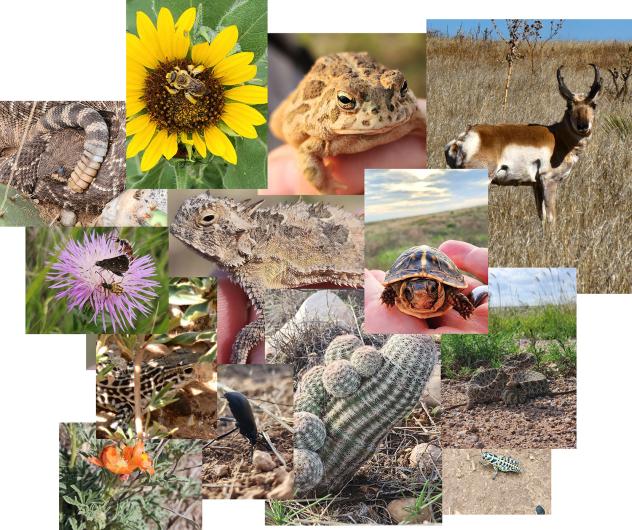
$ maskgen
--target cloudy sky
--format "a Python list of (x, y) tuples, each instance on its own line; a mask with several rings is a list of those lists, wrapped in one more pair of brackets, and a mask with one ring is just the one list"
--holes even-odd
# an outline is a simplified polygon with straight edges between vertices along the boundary
[(575, 303), (576, 295), (576, 270), (569, 268), (489, 268), (489, 279), (490, 302), (491, 307), (530, 306), (552, 304), (558, 304)]
[(483, 170), (437, 170), (395, 169), (389, 170), (371, 169), (365, 171), (365, 213), (367, 222), (421, 215), (487, 204), (487, 172)]

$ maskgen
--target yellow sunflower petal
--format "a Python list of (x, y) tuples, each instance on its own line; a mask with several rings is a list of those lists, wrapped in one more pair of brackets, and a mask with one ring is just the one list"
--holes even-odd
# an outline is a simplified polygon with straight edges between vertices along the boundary
[(239, 70), (249, 64), (254, 59), (254, 52), (239, 52), (225, 58), (218, 63), (213, 70), (215, 77), (220, 79), (224, 76), (231, 74), (235, 70)]
[(162, 56), (157, 30), (149, 17), (143, 11), (137, 11), (136, 16), (136, 24), (138, 35), (142, 43), (148, 51), (152, 54), (155, 59), (159, 61)]
[(164, 57), (168, 59), (174, 58), (173, 49), (175, 33), (175, 27), (173, 17), (169, 9), (162, 7), (158, 15), (157, 24), (158, 37)]
[(206, 157), (207, 152), (206, 145), (204, 141), (198, 133), (194, 131), (192, 134), (192, 137), (193, 143), (200, 156), (205, 157)]
[(211, 153), (216, 156), (223, 156), (225, 149), (225, 144), (220, 136), (221, 132), (216, 126), (208, 127), (204, 132), (204, 138), (206, 145)]
[(188, 33), (191, 29), (195, 21), (196, 15), (196, 8), (192, 7), (183, 12), (175, 24), (175, 29), (184, 31)]
[(204, 62), (208, 67), (212, 67), (218, 64), (234, 47), (238, 39), (238, 31), (237, 26), (233, 25), (225, 28), (215, 37), (208, 47)]
[(226, 74), (221, 80), (222, 85), (234, 85), (242, 83), (249, 81), (254, 78), (257, 72), (257, 68), (256, 65), (247, 65), (249, 66), (244, 66), (237, 70), (236, 70), (229, 74)]
[(139, 90), (144, 90), (145, 85), (146, 75), (128, 71), (126, 81), (127, 88)]
[(268, 91), (267, 87), (252, 85), (245, 85), (243, 86), (235, 87), (225, 91), (224, 96), (229, 99), (243, 103), (250, 104), (265, 104), (268, 100)]
[(189, 145), (193, 145), (193, 140), (190, 138), (189, 137), (187, 133), (183, 132), (180, 135), (180, 142)]
[(236, 152), (234, 147), (227, 136), (217, 126), (211, 126), (204, 131), (204, 135), (207, 147), (215, 156), (219, 156), (223, 158), (228, 162), (232, 164), (236, 164), (237, 160)]
[(208, 43), (198, 43), (193, 46), (191, 51), (191, 55), (193, 63), (197, 65), (198, 64), (205, 64), (206, 60), (206, 56), (208, 51), (209, 45)]
[(166, 143), (164, 147), (163, 154), (167, 160), (170, 160), (177, 152), (178, 149), (177, 134), (173, 133), (168, 136)]
[(148, 171), (154, 167), (159, 161), (162, 156), (166, 146), (168, 134), (166, 130), (160, 130), (152, 140), (144, 152), (141, 161), (141, 171), (144, 172)]
[(143, 114), (129, 121), (126, 125), (126, 136), (134, 135), (145, 129), (150, 123), (150, 118), (148, 114)]
[(126, 66), (126, 74), (128, 79), (131, 77), (135, 78), (146, 77), (146, 69), (142, 65), (137, 62), (132, 60), (128, 60)]
[(156, 124), (150, 121), (146, 127), (142, 130), (137, 133), (128, 144), (127, 149), (126, 157), (129, 158), (136, 156), (139, 152), (146, 148), (153, 136), (156, 128)]
[(140, 99), (136, 98), (128, 98), (126, 101), (126, 115), (128, 118), (136, 114), (144, 109), (146, 105), (144, 101)]
[(242, 103), (237, 103), (229, 102), (231, 103), (226, 103), (224, 112), (228, 112), (232, 115), (236, 115), (249, 123), (256, 125), (263, 125), (266, 121), (265, 117), (258, 111), (251, 107)]
[(137, 36), (129, 33), (126, 33), (126, 53), (128, 58), (148, 68), (155, 68), (158, 63), (157, 59), (150, 54)]

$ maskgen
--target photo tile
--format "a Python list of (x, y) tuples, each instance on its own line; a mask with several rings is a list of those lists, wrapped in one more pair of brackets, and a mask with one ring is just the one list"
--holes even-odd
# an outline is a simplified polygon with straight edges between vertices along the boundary
[[(309, 524), (315, 520), (330, 524), (347, 522), (351, 512), (355, 524), (384, 524), (441, 522), (441, 453), (439, 416), (437, 412), (440, 405), (440, 367), (438, 338), (421, 335), (374, 335), (364, 332), (363, 295), (362, 290), (269, 290), (265, 299), (266, 347), (269, 362), (285, 362), (291, 367), (294, 379), (295, 499), (267, 504), (266, 525)], [(362, 499), (363, 509), (357, 512), (358, 497)], [(309, 511), (301, 510), (309, 502)]]
[(632, 281), (624, 256), (629, 245), (629, 186), (621, 184), (621, 175), (628, 175), (632, 160), (628, 133), (632, 119), (624, 77), (631, 62), (629, 21), (563, 20), (502, 20), (428, 20), (428, 156), (430, 167), (486, 168), (489, 182), (490, 267), (575, 267), (578, 272), (578, 293), (629, 293), (632, 289)]
[(551, 451), (543, 449), (509, 449), (492, 447), (481, 449), (445, 449), (443, 455), (443, 465), (445, 486), (443, 502), (445, 515), (499, 514), (506, 515), (542, 515), (551, 514)]
[(31, 227), (26, 229), (26, 333), (42, 334), (51, 333), (76, 333), (163, 332), (167, 330), (169, 317), (167, 311), (168, 301), (167, 284), (168, 237), (166, 228), (143, 227), (114, 229), (92, 228)]
[(0, 101), (0, 212), (0, 226), (73, 226), (78, 223), (83, 226), (112, 226), (112, 215), (120, 208), (115, 201), (125, 188), (125, 103), (117, 101)]
[(322, 194), (363, 194), (365, 168), (426, 167), (426, 121), (425, 117), (426, 67), (425, 34), (271, 34), (269, 39), (271, 80), (269, 157), (268, 161), (269, 187), (261, 193), (306, 195)]
[(217, 4), (201, 3), (185, 9), (180, 1), (164, 0), (143, 5), (127, 2), (127, 98), (128, 112), (127, 133), (131, 138), (127, 148), (127, 187), (132, 188), (265, 188), (267, 184), (267, 39), (267, 4), (266, 0), (232, 1)]
[(481, 170), (403, 169), (370, 169), (365, 171), (365, 296), (366, 330), (372, 333), (447, 333), (484, 334), (488, 332), (487, 183), (485, 172)]
[(293, 459), (294, 441), (292, 426), (293, 402), (293, 391), (291, 367), (284, 365), (220, 365), (218, 369), (218, 394), (217, 410), (218, 422), (217, 437), (205, 445), (203, 457), (203, 497), (207, 499), (289, 499), (293, 497), (294, 485)]
[(94, 423), (60, 423), (59, 431), (59, 527), (63, 529), (77, 528), (86, 523), (99, 527), (140, 528), (150, 520), (164, 527), (170, 526), (175, 519), (186, 520), (202, 528), (201, 470), (202, 466), (202, 442), (195, 440), (149, 440), (144, 442), (134, 438), (121, 438), (115, 441), (96, 440)]
[(489, 446), (526, 449), (533, 448), (576, 448), (576, 396), (576, 269), (490, 268), (490, 335), (444, 336), (442, 342), (442, 434), (444, 447), (484, 449)]
[[(97, 438), (118, 439), (121, 433), (132, 435), (139, 424), (146, 438), (212, 439), (215, 435), (217, 379), (213, 337), (207, 332), (188, 332), (175, 330), (165, 335), (101, 335), (97, 337), (96, 352), (96, 388)], [(134, 366), (139, 365), (139, 397), (135, 398)]]
[(267, 197), (259, 200), (253, 192), (235, 191), (201, 193), (193, 191), (170, 191), (169, 210), (171, 239), (170, 254), (170, 275), (216, 275), (218, 279), (218, 308), (219, 312), (218, 363), (260, 363), (264, 361), (263, 349), (264, 325), (261, 313), (266, 289), (323, 286), (360, 287), (362, 282), (364, 230), (361, 196), (331, 197)]

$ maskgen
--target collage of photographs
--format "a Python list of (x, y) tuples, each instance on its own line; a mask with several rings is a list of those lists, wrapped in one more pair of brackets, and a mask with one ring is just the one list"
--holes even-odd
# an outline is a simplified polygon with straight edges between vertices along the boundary
[(552, 514), (551, 450), (577, 448), (577, 293), (628, 293), (632, 288), (628, 266), (630, 185), (621, 180), (630, 166), (632, 39), (629, 21), (549, 20), (428, 20), (426, 34), (268, 33), (266, 0), (228, 0), (200, 4), (183, 0), (129, 0), (126, 5), (126, 101), (0, 101), (0, 226), (26, 226), (26, 334), (85, 334), (86, 369), (94, 374), (95, 422), (59, 424), (59, 529), (202, 529), (202, 499), (259, 499), (265, 525), (441, 524), (444, 514)]

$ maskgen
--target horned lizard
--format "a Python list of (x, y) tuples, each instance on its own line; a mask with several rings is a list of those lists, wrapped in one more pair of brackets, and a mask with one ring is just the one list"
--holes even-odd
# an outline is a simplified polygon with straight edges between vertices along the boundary
[(240, 331), (232, 347), (231, 363), (246, 363), (249, 352), (264, 338), (263, 297), (266, 289), (297, 287), (325, 283), (359, 288), (363, 282), (362, 276), (364, 244), (362, 219), (335, 206), (321, 202), (307, 203), (302, 201), (278, 204), (268, 208), (262, 207), (262, 202), (238, 201), (205, 193), (188, 199), (180, 207), (170, 228), (171, 234), (215, 262), (230, 274), (233, 281), (242, 287), (259, 316)]
[(299, 155), (299, 167), (307, 179), (322, 193), (333, 193), (337, 187), (328, 175), (322, 157), (363, 152), (372, 148), (395, 141), (411, 133), (425, 135), (425, 117), (418, 107), (416, 97), (409, 88), (403, 74), (398, 70), (390, 69), (374, 60), (368, 53), (338, 53), (319, 58), (297, 87), (271, 115), (270, 130), (280, 139), (296, 147)]

